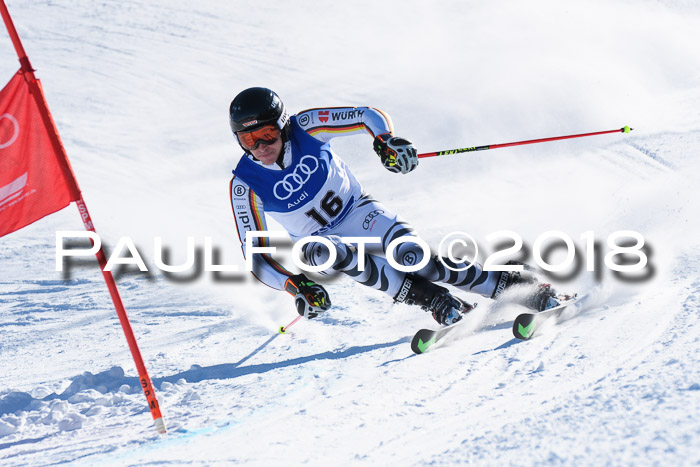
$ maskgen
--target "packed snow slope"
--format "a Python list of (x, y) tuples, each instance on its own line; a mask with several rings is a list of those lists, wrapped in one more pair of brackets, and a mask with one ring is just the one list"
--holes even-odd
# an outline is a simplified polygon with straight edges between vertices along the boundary
[[(40, 80), (98, 231), (109, 247), (130, 236), (151, 268), (149, 275), (130, 269), (118, 275), (120, 289), (170, 431), (157, 436), (137, 380), (135, 368), (96, 263), (82, 262), (64, 274), (55, 270), (55, 232), (83, 228), (74, 206), (0, 239), (0, 464), (30, 466), (59, 463), (133, 465), (168, 463), (278, 465), (407, 465), (438, 464), (696, 465), (700, 460), (700, 220), (697, 214), (700, 172), (700, 11), (693, 1), (446, 1), (320, 2), (6, 0)], [(593, 273), (582, 266), (567, 277), (550, 278), (561, 290), (592, 291), (592, 300), (582, 312), (528, 342), (514, 341), (509, 324), (521, 309), (462, 294), (480, 305), (454, 340), (422, 356), (413, 356), (408, 344), (415, 330), (435, 325), (428, 315), (341, 277), (325, 282), (335, 305), (324, 317), (295, 324), (285, 336), (275, 332), (297, 316), (290, 297), (261, 285), (246, 274), (196, 274), (188, 280), (171, 280), (153, 267), (154, 237), (161, 236), (174, 262), (184, 260), (188, 235), (201, 247), (210, 236), (223, 263), (244, 266), (228, 201), (228, 179), (241, 153), (228, 128), (227, 106), (238, 91), (257, 84), (275, 89), (293, 112), (320, 106), (370, 105), (392, 115), (397, 134), (411, 139), (422, 152), (632, 126), (634, 132), (422, 160), (418, 169), (404, 177), (384, 171), (372, 150), (370, 137), (337, 138), (333, 145), (372, 195), (403, 215), (432, 246), (455, 229), (473, 235), (487, 253), (495, 248), (485, 237), (504, 228), (521, 234), (528, 252), (541, 234), (557, 229), (574, 239), (581, 262), (587, 256), (583, 234), (592, 230), (600, 260), (608, 251), (608, 235), (628, 229), (644, 235), (649, 262), (639, 279), (621, 281), (599, 260)], [(7, 34), (0, 35), (0, 80), (8, 81), (19, 66)], [(286, 249), (278, 258), (295, 271)]]

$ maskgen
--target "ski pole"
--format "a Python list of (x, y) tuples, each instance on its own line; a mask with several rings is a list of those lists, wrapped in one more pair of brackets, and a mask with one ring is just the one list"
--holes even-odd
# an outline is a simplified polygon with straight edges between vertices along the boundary
[(417, 158), (423, 158), (455, 154), (493, 149), (513, 146), (531, 144), (559, 140), (583, 137), (621, 132), (624, 133), (628, 133), (633, 130), (628, 125), (620, 129), (603, 131), (589, 133), (561, 136), (553, 137), (530, 140), (515, 142), (489, 145), (447, 150), (442, 151), (418, 154)]
[(288, 328), (292, 326), (294, 324), (301, 319), (302, 316), (301, 315), (296, 318), (290, 323), (286, 326), (281, 326), (279, 329), (279, 333), (281, 334), (285, 334)]

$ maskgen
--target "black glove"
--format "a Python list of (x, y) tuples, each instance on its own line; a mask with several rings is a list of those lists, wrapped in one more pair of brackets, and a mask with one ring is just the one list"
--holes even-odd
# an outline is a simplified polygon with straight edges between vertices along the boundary
[(376, 135), (373, 145), (375, 152), (380, 156), (381, 161), (385, 168), (392, 172), (405, 174), (415, 169), (418, 164), (417, 152), (412, 143), (404, 138), (394, 137), (389, 133)]
[(288, 278), (285, 284), (285, 290), (295, 297), (295, 305), (300, 315), (309, 319), (316, 317), (318, 314), (327, 310), (331, 307), (331, 303), (328, 292), (320, 285), (308, 279), (302, 273)]

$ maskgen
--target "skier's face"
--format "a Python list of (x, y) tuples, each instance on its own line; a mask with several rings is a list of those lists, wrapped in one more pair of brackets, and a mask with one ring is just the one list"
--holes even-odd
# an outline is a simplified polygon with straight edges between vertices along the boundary
[(262, 127), (249, 131), (236, 133), (237, 138), (242, 147), (251, 153), (255, 157), (266, 165), (274, 164), (282, 150), (282, 145), (281, 130), (274, 124), (269, 124)]
[(275, 163), (282, 150), (283, 144), (281, 136), (274, 143), (270, 144), (261, 144), (255, 149), (250, 150), (254, 157), (260, 161), (265, 165), (270, 165)]

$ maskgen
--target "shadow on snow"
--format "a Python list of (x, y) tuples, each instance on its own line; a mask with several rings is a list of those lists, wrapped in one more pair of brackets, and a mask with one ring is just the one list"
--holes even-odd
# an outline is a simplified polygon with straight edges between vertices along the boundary
[(253, 365), (242, 367), (240, 365), (258, 353), (278, 336), (278, 334), (273, 336), (247, 356), (238, 362), (230, 364), (223, 364), (200, 368), (194, 368), (172, 376), (153, 379), (154, 383), (159, 384), (163, 382), (169, 382), (173, 383), (182, 378), (191, 383), (214, 379), (230, 379), (246, 375), (264, 373), (274, 370), (299, 365), (318, 360), (339, 360), (363, 353), (385, 348), (391, 347), (410, 342), (410, 338), (406, 337), (387, 343), (351, 347), (341, 351), (329, 351), (308, 356), (300, 357), (278, 362)]
[[(260, 374), (279, 369), (321, 360), (339, 360), (376, 350), (395, 346), (410, 342), (410, 337), (405, 337), (392, 342), (352, 347), (344, 350), (324, 352), (307, 356), (299, 357), (278, 362), (244, 366), (240, 366), (261, 351), (280, 334), (275, 334), (248, 355), (236, 363), (215, 365), (207, 367), (194, 366), (188, 370), (169, 376), (152, 378), (154, 384), (157, 388), (164, 382), (174, 383), (181, 379), (191, 383), (215, 379), (231, 379), (251, 374)], [(81, 391), (91, 389), (96, 390), (101, 393), (114, 392), (121, 390), (123, 385), (128, 385), (132, 391), (140, 387), (138, 378), (125, 376), (123, 369), (119, 367), (115, 367), (96, 374), (88, 372), (71, 378), (71, 384), (60, 394), (53, 393), (42, 398), (35, 398), (26, 392), (8, 391), (0, 395), (0, 416), (17, 412), (23, 410), (32, 410), (35, 401), (67, 400)]]

